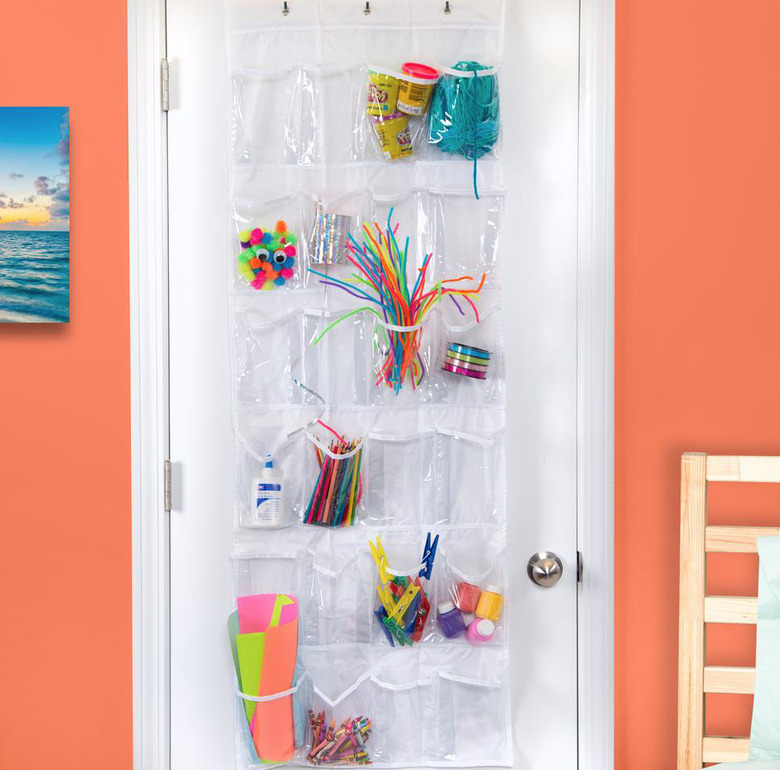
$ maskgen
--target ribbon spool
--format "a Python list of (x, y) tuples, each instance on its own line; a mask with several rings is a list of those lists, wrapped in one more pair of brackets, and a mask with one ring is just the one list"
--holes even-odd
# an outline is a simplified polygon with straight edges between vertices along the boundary
[(490, 351), (459, 343), (453, 342), (448, 345), (442, 369), (456, 375), (467, 377), (474, 379), (485, 380), (491, 357)]
[(319, 202), (315, 211), (315, 219), (310, 242), (311, 264), (347, 264), (346, 251), (350, 230), (352, 226), (352, 217), (346, 215), (326, 213)]

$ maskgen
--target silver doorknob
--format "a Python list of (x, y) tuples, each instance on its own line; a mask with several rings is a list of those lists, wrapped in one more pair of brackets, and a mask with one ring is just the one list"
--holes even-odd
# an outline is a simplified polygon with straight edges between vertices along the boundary
[(529, 578), (538, 585), (545, 588), (554, 586), (560, 579), (563, 573), (563, 565), (560, 559), (555, 553), (547, 551), (541, 551), (532, 555), (528, 562), (527, 570)]

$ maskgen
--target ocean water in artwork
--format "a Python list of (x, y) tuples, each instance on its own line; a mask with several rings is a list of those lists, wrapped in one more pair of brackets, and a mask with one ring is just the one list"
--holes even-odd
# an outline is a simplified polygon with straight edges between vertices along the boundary
[(0, 322), (68, 322), (70, 313), (69, 233), (58, 231), (0, 231)]

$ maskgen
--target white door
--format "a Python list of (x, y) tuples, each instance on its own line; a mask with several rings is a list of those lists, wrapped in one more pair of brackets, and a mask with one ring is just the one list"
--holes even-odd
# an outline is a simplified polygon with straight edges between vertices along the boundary
[[(579, 0), (510, 0), (507, 7), (505, 60), (501, 94), (506, 182), (506, 213), (502, 237), (506, 356), (509, 579), (511, 680), (514, 767), (524, 770), (577, 768), (577, 195), (579, 24)], [(171, 109), (168, 120), (170, 231), (170, 450), (177, 488), (170, 532), (171, 638), (170, 717), (172, 770), (228, 770), (235, 762), (234, 719), (235, 695), (225, 622), (233, 604), (231, 571), (234, 435), (232, 426), (228, 296), (225, 262), (230, 244), (228, 122), (230, 99), (223, 0), (167, 0), (167, 42), (171, 73)], [(529, 556), (544, 550), (556, 553), (563, 562), (563, 578), (553, 588), (539, 588), (525, 574)], [(452, 0), (452, 14), (458, 14), (459, 0)]]

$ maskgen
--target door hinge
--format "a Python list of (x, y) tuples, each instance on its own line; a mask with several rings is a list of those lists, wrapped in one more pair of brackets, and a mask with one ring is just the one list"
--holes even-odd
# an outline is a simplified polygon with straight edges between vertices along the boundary
[(164, 510), (166, 513), (170, 513), (172, 509), (172, 465), (170, 459), (166, 459), (164, 462)]
[(170, 108), (170, 95), (169, 88), (170, 82), (169, 63), (166, 57), (161, 60), (161, 107), (162, 111), (167, 113)]
[(584, 570), (583, 555), (581, 551), (577, 551), (577, 582), (581, 584), (583, 577), (583, 568)]

